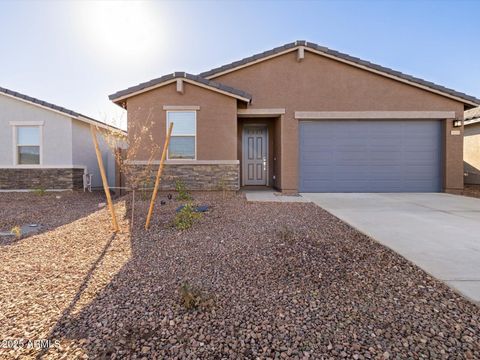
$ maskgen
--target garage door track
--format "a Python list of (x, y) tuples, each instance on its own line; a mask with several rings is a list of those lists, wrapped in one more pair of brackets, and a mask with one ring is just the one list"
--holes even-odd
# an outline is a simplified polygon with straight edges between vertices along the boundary
[(324, 193), (306, 193), (302, 195), (324, 209), (408, 259), (435, 277), (443, 281), (475, 302), (480, 303), (480, 199), (471, 198), (440, 193), (400, 193), (396, 194), (386, 193), (344, 193), (340, 194)]

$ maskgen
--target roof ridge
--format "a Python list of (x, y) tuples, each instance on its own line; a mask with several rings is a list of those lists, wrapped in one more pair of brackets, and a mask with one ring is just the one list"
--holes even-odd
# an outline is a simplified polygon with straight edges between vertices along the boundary
[(209, 77), (228, 70), (232, 70), (239, 66), (247, 64), (273, 55), (282, 53), (285, 51), (301, 46), (322, 52), (328, 55), (352, 62), (358, 65), (363, 66), (376, 71), (382, 72), (419, 85), (424, 86), (433, 90), (439, 91), (451, 96), (457, 97), (475, 104), (480, 105), (480, 99), (478, 98), (432, 82), (377, 64), (322, 46), (315, 43), (304, 40), (297, 40), (294, 42), (285, 44), (263, 52), (211, 69), (197, 74), (203, 77)]
[(207, 79), (198, 75), (192, 74), (185, 72), (177, 71), (172, 72), (174, 73), (167, 74), (157, 78), (135, 85), (123, 90), (117, 91), (116, 93), (109, 95), (109, 99), (113, 101), (117, 99), (136, 92), (141, 91), (160, 84), (167, 81), (179, 78), (183, 78), (209, 86), (215, 88), (219, 90), (224, 91), (251, 101), (252, 97), (250, 94), (244, 91), (221, 83), (216, 81)]

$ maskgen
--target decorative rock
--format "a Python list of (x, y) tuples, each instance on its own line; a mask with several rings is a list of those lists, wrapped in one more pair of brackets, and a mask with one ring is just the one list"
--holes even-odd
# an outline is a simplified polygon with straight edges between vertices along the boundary
[[(50, 348), (46, 358), (182, 359), (189, 358), (316, 358), (335, 359), (446, 358), (454, 356), (472, 359), (479, 353), (480, 331), (478, 308), (401, 257), (312, 204), (246, 203), (242, 194), (230, 196), (225, 202), (222, 193), (194, 193), (196, 203), (212, 204), (211, 210), (185, 232), (178, 232), (171, 227), (174, 211), (181, 203), (173, 199), (162, 206), (157, 202), (150, 230), (146, 232), (141, 224), (130, 230), (130, 196), (116, 201), (115, 206), (122, 231), (112, 238), (110, 217), (107, 209), (97, 210), (102, 193), (64, 193), (61, 203), (51, 196), (0, 193), (1, 225), (6, 229), (16, 224), (40, 223), (48, 230), (2, 247), (0, 253), (2, 321), (2, 334), (5, 338), (60, 339), (62, 346)], [(180, 289), (185, 281), (202, 292), (202, 305), (192, 309), (185, 309)], [(149, 201), (137, 197), (135, 207), (137, 222), (148, 209)], [(10, 358), (33, 358), (37, 354), (27, 349), (17, 349), (5, 355)], [(74, 298), (73, 308), (67, 308)]]

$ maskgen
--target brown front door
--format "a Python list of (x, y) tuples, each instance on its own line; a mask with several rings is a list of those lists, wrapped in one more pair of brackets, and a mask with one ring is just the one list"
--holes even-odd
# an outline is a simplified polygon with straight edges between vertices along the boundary
[(243, 185), (267, 185), (267, 161), (268, 157), (267, 154), (268, 144), (267, 137), (268, 131), (266, 126), (261, 126), (245, 125), (243, 132), (243, 154), (242, 158), (243, 168)]

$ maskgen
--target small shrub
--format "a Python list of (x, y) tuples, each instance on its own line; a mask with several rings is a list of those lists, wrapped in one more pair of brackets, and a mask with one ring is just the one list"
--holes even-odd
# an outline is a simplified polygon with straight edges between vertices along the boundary
[(224, 201), (226, 199), (227, 189), (227, 185), (226, 180), (224, 176), (222, 176), (218, 183), (218, 187), (221, 192), (222, 190), (222, 196)]
[(290, 244), (294, 242), (295, 238), (295, 233), (293, 229), (287, 225), (283, 225), (277, 232), (277, 233), (282, 242), (288, 243)]
[(41, 187), (41, 188), (34, 189), (33, 192), (34, 194), (38, 196), (42, 196), (45, 195), (46, 191), (46, 189)]
[(179, 291), (180, 297), (180, 302), (183, 307), (187, 310), (194, 310), (200, 308), (208, 308), (213, 304), (213, 300), (200, 291), (200, 289), (191, 285), (187, 282), (185, 282), (180, 285)]
[(149, 200), (150, 196), (149, 195), (151, 191), (152, 190), (146, 190), (148, 189), (152, 187), (153, 187), (153, 185), (149, 178), (148, 180), (143, 181), (141, 188), (141, 200), (144, 201)]
[(181, 230), (185, 230), (189, 228), (193, 225), (194, 221), (201, 217), (203, 215), (195, 211), (194, 205), (188, 202), (175, 216), (174, 221), (174, 225), (176, 229)]
[(17, 239), (21, 238), (22, 234), (22, 230), (20, 226), (16, 225), (18, 226), (14, 226), (11, 230), (11, 233), (14, 234)]
[(185, 183), (181, 180), (179, 180), (179, 179), (175, 181), (175, 188), (178, 193), (177, 198), (177, 200), (191, 200), (191, 197), (186, 188), (186, 187)]

